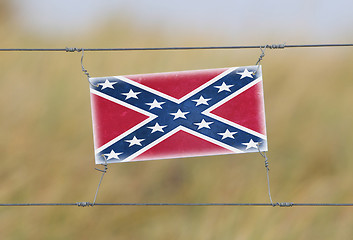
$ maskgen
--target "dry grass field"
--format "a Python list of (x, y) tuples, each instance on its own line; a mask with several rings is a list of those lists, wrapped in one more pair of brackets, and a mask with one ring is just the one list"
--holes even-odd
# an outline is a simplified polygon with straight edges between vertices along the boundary
[[(80, 68), (80, 53), (0, 52), (0, 147), (1, 157), (0, 180), (0, 203), (92, 201), (101, 174), (94, 170), (93, 142), (90, 109), (89, 86)], [(353, 135), (353, 48), (324, 48), (320, 49), (301, 49), (267, 50), (263, 63), (263, 72), (272, 194), (275, 202), (319, 202), (340, 203), (353, 202), (353, 159), (352, 155)], [(296, 207), (290, 208), (252, 207), (83, 207), (0, 207), (0, 239), (220, 239), (350, 239), (353, 235), (353, 209), (348, 207)], [(263, 159), (258, 153), (117, 164), (110, 165), (99, 192), (97, 202), (268, 202), (266, 177)], [(220, 51), (130, 52), (85, 53), (84, 65), (93, 77), (117, 75), (254, 65), (261, 50), (227, 50)], [(121, 47), (166, 46), (170, 45), (157, 30), (153, 33), (141, 32), (124, 22), (124, 27), (113, 29), (109, 26), (76, 39), (67, 40), (42, 37), (19, 31), (3, 22), (0, 26), (1, 47)], [(217, 45), (217, 41), (207, 42), (205, 38), (192, 36), (179, 38), (179, 45)]]

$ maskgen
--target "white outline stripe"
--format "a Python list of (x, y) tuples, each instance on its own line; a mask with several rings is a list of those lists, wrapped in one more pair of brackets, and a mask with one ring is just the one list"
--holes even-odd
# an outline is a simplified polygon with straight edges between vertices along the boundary
[(154, 114), (137, 107), (136, 107), (133, 105), (115, 98), (103, 93), (93, 89), (90, 89), (90, 92), (101, 97), (113, 102), (119, 104), (136, 111), (148, 116), (153, 117), (153, 116), (157, 117), (158, 116)]

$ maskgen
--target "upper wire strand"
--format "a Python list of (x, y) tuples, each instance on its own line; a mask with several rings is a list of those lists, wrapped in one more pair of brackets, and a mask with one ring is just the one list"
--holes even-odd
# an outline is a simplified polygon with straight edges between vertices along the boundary
[(86, 51), (151, 51), (174, 50), (219, 50), (226, 49), (224, 50), (231, 49), (257, 49), (261, 47), (263, 48), (266, 46), (270, 49), (298, 48), (309, 48), (332, 47), (353, 47), (353, 43), (343, 43), (339, 44), (335, 43), (331, 43), (327, 44), (294, 44), (290, 45), (284, 44), (257, 45), (240, 46), (207, 46), (185, 47), (147, 47), (125, 48), (0, 48), (0, 51), (5, 51), (9, 52), (13, 51), (22, 52), (27, 52), (31, 51), (32, 52), (38, 51), (45, 52), (52, 52), (56, 51), (57, 52), (61, 51), (70, 52), (79, 52), (83, 50)]

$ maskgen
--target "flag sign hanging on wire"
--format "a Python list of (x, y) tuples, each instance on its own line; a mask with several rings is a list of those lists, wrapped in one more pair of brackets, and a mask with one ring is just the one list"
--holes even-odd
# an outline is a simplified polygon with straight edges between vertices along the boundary
[(160, 73), (96, 78), (90, 78), (91, 84), (91, 100), (96, 164), (103, 164), (105, 160), (109, 163), (186, 157), (253, 152), (260, 150), (267, 151), (267, 147), (261, 67), (255, 66), (244, 67)]

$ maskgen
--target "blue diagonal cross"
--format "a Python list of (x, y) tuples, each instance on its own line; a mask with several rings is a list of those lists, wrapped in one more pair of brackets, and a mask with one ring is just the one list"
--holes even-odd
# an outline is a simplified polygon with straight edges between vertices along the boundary
[[(151, 144), (176, 130), (178, 128), (182, 128), (187, 129), (214, 141), (224, 146), (240, 151), (245, 151), (247, 146), (243, 144), (251, 141), (258, 142), (263, 142), (266, 140), (205, 114), (205, 111), (228, 96), (254, 81), (259, 77), (259, 73), (255, 76), (251, 76), (244, 77), (238, 73), (244, 72), (245, 68), (233, 69), (223, 76), (218, 79), (216, 79), (205, 87), (200, 89), (181, 101), (172, 98), (143, 86), (123, 77), (96, 78), (92, 79), (97, 87), (90, 87), (94, 90), (102, 93), (110, 97), (126, 103), (152, 115), (156, 117), (117, 141), (96, 153), (98, 159), (104, 161), (102, 154), (108, 155), (112, 150), (119, 154), (118, 158), (113, 159), (115, 162), (127, 160), (133, 158)], [(219, 133), (225, 133), (228, 131), (231, 137), (227, 137)], [(247, 68), (249, 70), (255, 72), (255, 69)], [(112, 84), (103, 85), (107, 81)]]

